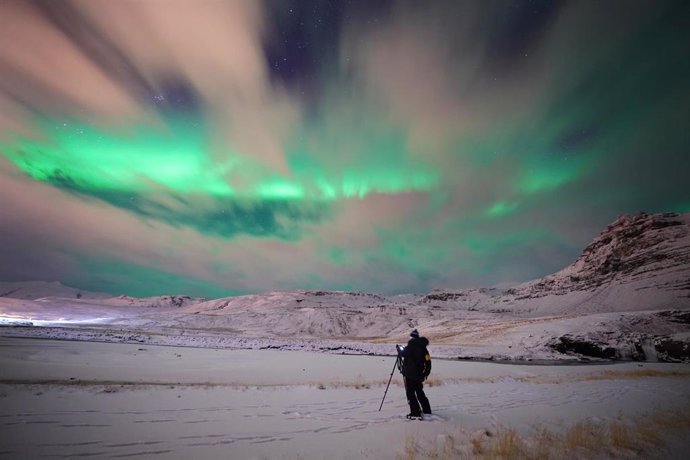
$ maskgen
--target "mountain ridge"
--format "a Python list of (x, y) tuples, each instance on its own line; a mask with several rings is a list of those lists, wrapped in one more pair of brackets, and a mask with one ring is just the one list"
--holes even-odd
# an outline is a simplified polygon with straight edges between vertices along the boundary
[(502, 312), (507, 311), (522, 315), (564, 314), (690, 308), (690, 213), (671, 213), (655, 214), (640, 213), (621, 215), (589, 243), (573, 263), (555, 273), (504, 290), (493, 288), (457, 289), (437, 289), (425, 295), (410, 294), (384, 295), (353, 291), (306, 290), (280, 291), (212, 299), (194, 299), (187, 296), (159, 296), (140, 298), (94, 293), (65, 286), (57, 282), (36, 282), (0, 283), (0, 297), (30, 299), (57, 297), (68, 297), (87, 300), (94, 300), (111, 305), (119, 304), (179, 308), (181, 313), (194, 314), (216, 314), (250, 308), (258, 310), (279, 306), (297, 306), (313, 308), (325, 304), (333, 306), (381, 307), (430, 306), (436, 304), (455, 309), (470, 311)]
[(431, 339), (434, 356), (479, 359), (547, 360), (576, 359), (618, 359), (690, 361), (690, 214), (630, 214), (618, 218), (589, 243), (574, 262), (556, 273), (506, 289), (490, 288), (433, 291), (425, 295), (412, 294), (389, 296), (356, 292), (313, 290), (273, 292), (208, 300), (179, 296), (160, 296), (140, 299), (124, 296), (103, 298), (45, 297), (31, 301), (0, 296), (0, 324), (24, 326), (20, 328), (3, 328), (3, 334), (61, 338), (237, 348), (271, 348), (382, 354), (391, 352), (393, 342), (405, 341), (413, 327)]

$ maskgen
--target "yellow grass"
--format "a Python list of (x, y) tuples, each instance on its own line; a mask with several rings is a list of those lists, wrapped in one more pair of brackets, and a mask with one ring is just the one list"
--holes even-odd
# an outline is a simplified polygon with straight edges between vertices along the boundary
[(650, 377), (685, 377), (690, 375), (690, 370), (668, 370), (648, 369), (623, 370), (609, 370), (596, 374), (591, 374), (584, 376), (589, 380), (613, 380), (639, 378)]
[(524, 452), (523, 442), (517, 432), (509, 429), (500, 431), (497, 436), (497, 440), (495, 443), (495, 448), (491, 450), (489, 454), (486, 458), (495, 459), (512, 459), (523, 458)]
[(461, 431), (456, 435), (447, 434), (436, 438), (435, 442), (418, 440), (408, 435), (401, 459), (454, 459), (467, 458), (489, 460), (531, 459), (542, 460), (569, 458), (643, 458), (664, 456), (664, 437), (690, 433), (690, 410), (686, 410), (658, 412), (626, 420), (598, 421), (587, 419), (579, 421), (561, 433), (557, 433), (545, 427), (537, 427), (528, 434), (519, 432), (513, 429), (500, 427), (493, 433), (487, 430), (479, 430), (470, 435)]
[(430, 387), (437, 386), (439, 386), (443, 384), (443, 380), (436, 376), (430, 376), (425, 380), (424, 384)]
[[(535, 384), (552, 384), (593, 381), (610, 380), (636, 379), (641, 378), (664, 378), (685, 377), (690, 376), (690, 370), (668, 370), (646, 369), (637, 369), (633, 370), (613, 371), (608, 370), (595, 373), (591, 373), (578, 375), (558, 376), (528, 375), (524, 376), (510, 376), (510, 379), (520, 382)], [(426, 380), (425, 384), (429, 386), (433, 386), (445, 384), (465, 384), (494, 383), (501, 380), (506, 376), (495, 376), (477, 377), (473, 376), (463, 377), (446, 377), (433, 375)], [(395, 378), (392, 383), (397, 383)], [(403, 384), (399, 380), (397, 384)]]
[(612, 446), (617, 448), (626, 449), (630, 446), (634, 444), (633, 431), (629, 426), (621, 422), (616, 422), (610, 425), (609, 434)]
[[(548, 376), (529, 376), (515, 377), (515, 380), (528, 383), (539, 384), (556, 384), (566, 382), (579, 382), (592, 381), (633, 379), (644, 378), (662, 378), (685, 377), (690, 376), (690, 370), (668, 370), (648, 369), (644, 369), (620, 370), (607, 370), (599, 372), (586, 374), (554, 377)], [(493, 381), (490, 377), (487, 381)]]
[(405, 440), (405, 444), (402, 452), (396, 455), (396, 460), (415, 460), (417, 457), (416, 446), (416, 442), (413, 436), (408, 434)]

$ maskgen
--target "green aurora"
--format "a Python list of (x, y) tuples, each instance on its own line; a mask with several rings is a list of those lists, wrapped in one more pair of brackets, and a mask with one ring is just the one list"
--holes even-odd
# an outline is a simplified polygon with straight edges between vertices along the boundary
[(405, 161), (405, 136), (371, 133), (359, 147), (371, 160), (362, 169), (360, 164), (328, 171), (312, 159), (320, 157), (320, 152), (310, 152), (304, 145), (295, 145), (292, 152), (288, 152), (288, 160), (292, 168), (290, 177), (281, 177), (253, 162), (250, 154), (238, 152), (228, 145), (222, 153), (223, 160), (219, 162), (212, 159), (210, 143), (200, 121), (183, 119), (171, 122), (162, 127), (130, 126), (117, 134), (109, 133), (79, 121), (49, 120), (41, 123), (44, 140), (21, 138), (3, 146), (3, 151), (18, 168), (33, 179), (81, 191), (88, 194), (115, 193), (147, 194), (158, 190), (181, 195), (202, 195), (220, 199), (281, 200), (299, 200), (330, 201), (345, 198), (363, 198), (372, 193), (400, 193), (432, 190), (438, 183), (438, 172), (429, 170), (426, 166)]
[[(42, 184), (85, 206), (95, 202), (112, 207), (177, 243), (152, 245), (151, 255), (120, 247), (69, 248), (58, 233), (46, 236), (46, 248), (72, 262), (45, 275), (25, 261), (40, 260), (42, 249), (16, 236), (23, 233), (6, 223), (0, 229), (4, 245), (26, 248), (30, 255), (0, 254), (17, 262), (0, 273), (7, 280), (50, 276), (82, 288), (140, 295), (172, 293), (213, 296), (280, 289), (335, 288), (383, 292), (425, 292), (435, 287), (462, 287), (526, 280), (555, 271), (574, 259), (583, 246), (617, 215), (628, 212), (689, 211), (690, 193), (686, 177), (690, 167), (689, 9), (678, 1), (656, 5), (636, 3), (608, 29), (600, 26), (624, 5), (613, 2), (601, 12), (571, 2), (548, 6), (541, 15), (509, 18), (508, 25), (490, 21), (500, 10), (500, 2), (473, 12), (489, 29), (467, 45), (443, 26), (456, 6), (440, 2), (437, 8), (407, 16), (397, 3), (380, 24), (384, 33), (356, 22), (331, 24), (343, 28), (340, 36), (331, 35), (302, 62), (297, 51), (282, 50), (280, 63), (299, 62), (286, 71), (267, 54), (261, 110), (288, 102), (293, 109), (284, 130), (273, 129), (274, 116), (266, 118), (260, 138), (275, 141), (277, 156), (267, 156), (242, 138), (241, 110), (234, 107), (230, 120), (213, 118), (225, 108), (211, 97), (203, 79), (163, 54), (175, 85), (156, 82), (153, 72), (107, 30), (102, 31), (105, 46), (96, 53), (75, 34), (70, 43), (136, 101), (144, 117), (105, 120), (63, 95), (57, 96), (49, 78), (16, 64), (16, 74), (28, 77), (0, 83), (0, 101), (21, 101), (32, 109), (17, 111), (17, 123), (30, 128), (0, 130), (0, 157), (7, 159), (2, 174), (19, 175), (27, 186)], [(439, 54), (439, 69), (418, 69), (417, 86), (425, 89), (427, 70), (449, 81), (442, 98), (414, 110), (415, 94), (404, 85), (406, 75), (385, 72), (415, 56), (415, 45)], [(388, 38), (409, 53), (387, 53), (383, 64), (368, 58), (366, 45)], [(393, 97), (370, 89), (385, 74)], [(195, 258), (181, 234), (200, 238)], [(375, 14), (360, 4), (357, 14)], [(401, 34), (400, 24), (410, 25), (409, 35)], [(291, 22), (283, 32), (299, 34)], [(4, 193), (7, 206), (13, 203), (10, 192)], [(36, 103), (32, 94), (49, 95)], [(278, 5), (265, 6), (267, 16)], [(97, 31), (102, 23), (87, 24)]]

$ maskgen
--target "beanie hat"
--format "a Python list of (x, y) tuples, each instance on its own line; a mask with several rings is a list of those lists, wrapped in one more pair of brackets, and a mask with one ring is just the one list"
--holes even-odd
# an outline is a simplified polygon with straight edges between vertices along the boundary
[(410, 334), (411, 337), (415, 338), (419, 338), (419, 334), (417, 330), (418, 329), (414, 329)]

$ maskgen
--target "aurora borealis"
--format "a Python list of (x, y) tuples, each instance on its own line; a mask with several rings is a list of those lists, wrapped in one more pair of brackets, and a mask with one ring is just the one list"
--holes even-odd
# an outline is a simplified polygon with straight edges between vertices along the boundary
[(434, 288), (462, 288), (530, 280), (566, 266), (603, 227), (625, 212), (690, 211), (690, 4), (682, 1), (433, 1), (429, 2), (339, 1), (38, 0), (1, 2), (0, 15), (0, 280), (56, 280), (80, 288), (128, 295), (187, 294), (207, 297), (288, 289), (340, 289), (387, 293), (426, 292)]

